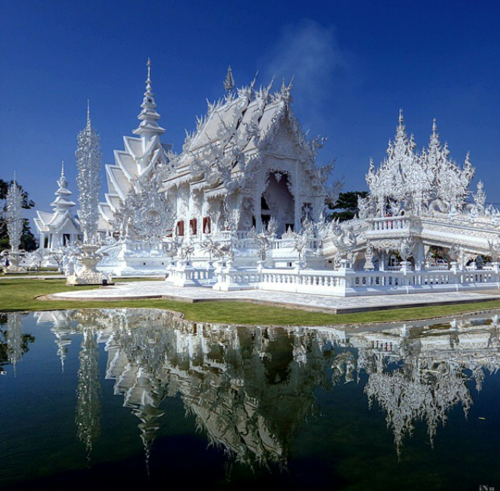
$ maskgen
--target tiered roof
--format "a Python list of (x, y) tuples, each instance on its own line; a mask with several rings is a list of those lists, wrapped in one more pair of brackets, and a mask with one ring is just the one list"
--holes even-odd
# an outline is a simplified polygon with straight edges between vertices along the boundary
[(58, 188), (55, 193), (56, 199), (50, 204), (54, 211), (53, 213), (37, 211), (37, 216), (34, 220), (39, 232), (50, 232), (55, 233), (59, 232), (66, 233), (80, 233), (80, 228), (79, 223), (72, 211), (76, 204), (68, 198), (73, 194), (67, 187), (68, 183), (64, 171), (64, 163), (62, 163), (61, 176), (57, 182)]
[(109, 230), (115, 213), (126, 198), (132, 186), (137, 187), (140, 180), (144, 176), (149, 176), (151, 172), (159, 166), (165, 166), (168, 162), (167, 153), (171, 150), (171, 145), (163, 144), (159, 137), (166, 131), (157, 124), (161, 116), (156, 110), (156, 104), (152, 90), (151, 71), (151, 63), (148, 58), (148, 72), (146, 82), (146, 89), (141, 107), (142, 109), (138, 117), (140, 124), (133, 132), (137, 137), (124, 136), (124, 150), (114, 150), (114, 164), (105, 165), (108, 191), (105, 195), (105, 202), (99, 203), (100, 217), (98, 230)]

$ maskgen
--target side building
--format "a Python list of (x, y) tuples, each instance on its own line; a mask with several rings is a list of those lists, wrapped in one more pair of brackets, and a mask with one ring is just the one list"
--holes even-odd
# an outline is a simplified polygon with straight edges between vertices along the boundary
[(82, 239), (82, 236), (79, 222), (74, 212), (75, 202), (71, 201), (70, 197), (72, 193), (68, 188), (68, 182), (64, 173), (64, 164), (62, 164), (61, 175), (57, 182), (58, 188), (55, 193), (56, 199), (50, 204), (55, 211), (51, 212), (36, 211), (37, 216), (34, 220), (37, 231), (39, 235), (39, 244), (40, 248), (48, 251), (53, 251)]

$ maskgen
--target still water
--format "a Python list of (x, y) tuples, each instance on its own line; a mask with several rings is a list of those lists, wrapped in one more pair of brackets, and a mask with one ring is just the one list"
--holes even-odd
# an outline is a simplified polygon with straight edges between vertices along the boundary
[(497, 317), (452, 319), (436, 324), (423, 323), (354, 329), (256, 328), (190, 323), (158, 310), (115, 309), (2, 315), (0, 319), (0, 489), (30, 489), (44, 484), (55, 489), (108, 489), (112, 486), (199, 486), (205, 489), (247, 489), (270, 485), (275, 489), (383, 490), (500, 490), (500, 323)]

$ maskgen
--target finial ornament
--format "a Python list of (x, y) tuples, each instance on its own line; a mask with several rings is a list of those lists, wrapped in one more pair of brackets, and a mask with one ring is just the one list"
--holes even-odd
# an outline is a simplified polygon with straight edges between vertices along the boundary
[(223, 84), (226, 91), (226, 95), (228, 96), (232, 94), (235, 85), (231, 67), (229, 64), (227, 71), (227, 74)]
[(404, 120), (403, 115), (403, 111), (401, 108), (399, 111), (399, 126), (402, 127)]
[(144, 135), (145, 138), (149, 138), (155, 135), (161, 135), (166, 131), (159, 126), (157, 122), (160, 119), (160, 115), (156, 112), (156, 105), (153, 92), (152, 91), (151, 68), (151, 59), (148, 57), (147, 64), (147, 71), (146, 88), (141, 106), (142, 110), (138, 117), (141, 122), (139, 126), (133, 133), (139, 135)]
[(87, 101), (87, 128), (90, 128), (91, 124), (90, 115), (90, 102), (88, 98)]
[(152, 88), (151, 85), (151, 60), (148, 56), (147, 67), (147, 76), (146, 85), (147, 93), (150, 93)]

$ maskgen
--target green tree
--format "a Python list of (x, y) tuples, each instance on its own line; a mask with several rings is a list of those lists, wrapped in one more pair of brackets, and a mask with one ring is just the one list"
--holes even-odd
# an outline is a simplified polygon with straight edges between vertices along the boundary
[[(6, 209), (6, 201), (8, 190), (13, 181), (5, 181), (0, 178), (0, 251), (10, 248), (5, 217)], [(29, 220), (24, 218), (23, 225), (23, 233), (21, 239), (21, 249), (28, 251), (33, 250), (37, 248), (37, 242), (30, 228)], [(23, 198), (23, 209), (31, 209), (36, 205), (29, 197), (27, 192), (18, 184), (18, 185), (22, 192)]]
[(369, 195), (366, 191), (350, 191), (348, 192), (340, 193), (338, 200), (333, 205), (329, 205), (329, 207), (332, 211), (329, 216), (333, 220), (337, 220), (344, 221), (349, 220), (355, 217), (359, 210), (358, 207), (358, 197), (365, 198)]

